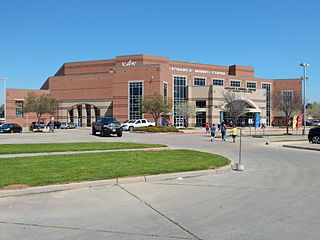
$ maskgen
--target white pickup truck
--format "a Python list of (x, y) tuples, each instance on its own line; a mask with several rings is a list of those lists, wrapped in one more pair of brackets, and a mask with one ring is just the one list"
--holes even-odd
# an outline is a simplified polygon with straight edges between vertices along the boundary
[(122, 123), (122, 128), (123, 130), (127, 130), (132, 131), (134, 128), (139, 127), (144, 127), (155, 126), (155, 122), (149, 122), (148, 120), (144, 119), (138, 119), (136, 120), (130, 120), (126, 122), (123, 125)]

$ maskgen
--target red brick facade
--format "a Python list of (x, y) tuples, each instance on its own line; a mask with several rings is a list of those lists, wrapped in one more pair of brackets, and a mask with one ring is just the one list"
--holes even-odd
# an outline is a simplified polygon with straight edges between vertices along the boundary
[[(61, 103), (60, 109), (57, 116), (58, 120), (69, 121), (70, 117), (68, 111), (75, 106), (80, 104), (84, 113), (82, 121), (89, 126), (89, 122), (88, 117), (93, 118), (93, 109), (85, 111), (85, 107), (90, 105), (95, 106), (95, 102), (100, 102), (100, 106), (104, 109), (101, 115), (111, 115), (122, 121), (129, 119), (129, 82), (142, 82), (144, 96), (152, 96), (156, 91), (163, 94), (165, 82), (168, 87), (168, 98), (174, 99), (174, 76), (180, 76), (184, 77), (186, 81), (186, 85), (194, 85), (194, 78), (205, 78), (205, 85), (212, 85), (213, 79), (218, 79), (223, 80), (223, 86), (230, 86), (232, 81), (240, 81), (240, 87), (247, 88), (247, 82), (256, 82), (256, 89), (263, 88), (262, 84), (269, 83), (271, 88), (271, 96), (274, 91), (288, 90), (292, 90), (301, 96), (302, 83), (301, 79), (263, 79), (254, 77), (254, 67), (249, 67), (236, 65), (230, 66), (223, 66), (185, 62), (179, 61), (173, 61), (166, 57), (161, 57), (145, 55), (132, 55), (130, 56), (120, 56), (110, 60), (90, 61), (66, 63), (61, 67), (53, 77), (49, 77), (43, 85), (40, 90), (20, 90), (8, 89), (7, 94), (7, 122), (15, 122), (23, 126), (27, 125), (26, 116), (20, 118), (16, 118), (15, 113), (15, 99), (23, 99), (26, 95), (28, 91), (34, 91), (38, 94), (49, 93)], [(29, 124), (34, 117), (29, 115)], [(144, 115), (147, 119), (152, 120), (150, 116)], [(45, 121), (48, 121), (50, 116), (46, 116)]]

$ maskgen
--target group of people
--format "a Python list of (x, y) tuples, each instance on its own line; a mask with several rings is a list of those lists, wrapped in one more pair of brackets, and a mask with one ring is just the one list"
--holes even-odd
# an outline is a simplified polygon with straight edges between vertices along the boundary
[[(226, 135), (228, 127), (227, 126), (223, 121), (222, 123), (217, 125), (218, 129), (216, 128), (215, 124), (210, 125), (209, 123), (206, 123), (205, 127), (206, 131), (206, 133), (210, 134), (210, 141), (214, 141), (217, 130), (221, 132), (221, 135), (222, 141), (226, 141)], [(234, 144), (236, 139), (237, 133), (237, 128), (234, 124), (233, 127), (231, 129), (231, 134), (233, 141)]]

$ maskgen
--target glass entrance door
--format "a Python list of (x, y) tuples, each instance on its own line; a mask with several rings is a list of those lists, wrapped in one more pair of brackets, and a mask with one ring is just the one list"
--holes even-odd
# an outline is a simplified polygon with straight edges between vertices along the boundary
[(196, 115), (196, 127), (205, 127), (206, 121), (206, 112), (197, 112)]

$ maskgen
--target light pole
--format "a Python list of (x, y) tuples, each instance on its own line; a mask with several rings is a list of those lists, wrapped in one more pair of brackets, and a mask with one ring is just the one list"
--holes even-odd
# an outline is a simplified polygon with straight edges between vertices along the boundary
[(0, 79), (4, 81), (4, 119), (5, 123), (7, 122), (6, 119), (7, 121), (6, 117), (7, 113), (6, 112), (6, 81), (10, 79), (8, 78), (3, 77), (3, 78)]
[(305, 135), (306, 121), (306, 82), (307, 78), (306, 73), (307, 67), (311, 66), (310, 65), (306, 63), (302, 63), (299, 65), (303, 67), (303, 75), (304, 85), (303, 89), (304, 87), (303, 102), (303, 129), (302, 134)]

